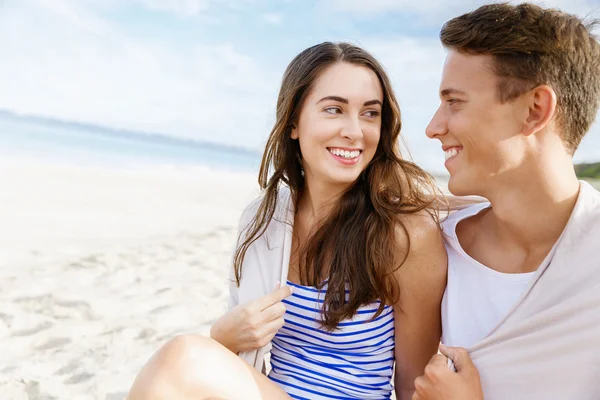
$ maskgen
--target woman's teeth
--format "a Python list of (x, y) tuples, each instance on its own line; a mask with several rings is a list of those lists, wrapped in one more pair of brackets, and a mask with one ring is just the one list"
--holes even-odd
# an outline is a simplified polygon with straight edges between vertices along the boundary
[(329, 149), (330, 152), (335, 155), (341, 157), (349, 159), (355, 158), (359, 156), (360, 154), (360, 150), (355, 150), (351, 151), (339, 149)]

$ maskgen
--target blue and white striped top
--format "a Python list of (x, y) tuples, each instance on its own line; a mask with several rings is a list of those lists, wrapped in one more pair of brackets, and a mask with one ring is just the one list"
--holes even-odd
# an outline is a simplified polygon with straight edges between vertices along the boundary
[(277, 383), (294, 399), (390, 399), (393, 388), (391, 381), (394, 359), (394, 315), (392, 306), (386, 306), (382, 314), (375, 319), (370, 321), (379, 306), (379, 302), (366, 305), (360, 308), (352, 319), (341, 322), (336, 331), (328, 332), (321, 327), (321, 310), (327, 286), (319, 291), (315, 288), (298, 285), (288, 282), (294, 289), (294, 293), (283, 301), (286, 307), (285, 323), (272, 340), (270, 379)]

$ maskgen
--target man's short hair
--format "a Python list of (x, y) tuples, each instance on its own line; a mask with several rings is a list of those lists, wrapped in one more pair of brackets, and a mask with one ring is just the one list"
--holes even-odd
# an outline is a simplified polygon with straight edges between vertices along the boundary
[(576, 16), (553, 9), (547, 9), (528, 3), (517, 5), (503, 3), (485, 5), (471, 12), (448, 21), (439, 33), (442, 44), (448, 49), (468, 54), (490, 55), (494, 58), (493, 71), (500, 79), (498, 91), (500, 101), (507, 102), (540, 85), (545, 84), (553, 88), (557, 97), (556, 122), (567, 148), (574, 153), (595, 119), (600, 101), (600, 45), (592, 30), (600, 24), (598, 20), (584, 21)]

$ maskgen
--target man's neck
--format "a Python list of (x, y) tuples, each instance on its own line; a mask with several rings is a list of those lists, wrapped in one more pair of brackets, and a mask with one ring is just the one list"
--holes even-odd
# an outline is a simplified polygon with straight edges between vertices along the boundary
[(498, 241), (507, 245), (517, 246), (526, 251), (551, 246), (557, 241), (568, 221), (578, 198), (580, 185), (571, 165), (561, 166), (559, 162), (544, 168), (534, 168), (525, 173), (514, 174), (503, 182), (499, 182), (486, 194), (492, 205), (492, 209), (486, 219), (486, 227), (492, 230)]

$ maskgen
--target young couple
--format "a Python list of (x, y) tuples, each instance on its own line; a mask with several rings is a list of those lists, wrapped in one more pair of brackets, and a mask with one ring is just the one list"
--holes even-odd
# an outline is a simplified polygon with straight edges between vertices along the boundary
[[(425, 132), (441, 142), (450, 176), (449, 189), (455, 195), (479, 195), (490, 201), (469, 205), (439, 221), (437, 212), (443, 203), (428, 174), (399, 155), (400, 110), (388, 78), (380, 64), (364, 50), (349, 44), (322, 43), (300, 53), (286, 69), (277, 104), (277, 119), (265, 149), (259, 179), (264, 194), (243, 213), (232, 270), (230, 308), (212, 327), (211, 338), (191, 335), (174, 338), (154, 355), (134, 382), (128, 399), (389, 399), (394, 390), (398, 399), (600, 399), (600, 193), (575, 177), (572, 155), (595, 119), (600, 97), (600, 46), (588, 27), (575, 16), (530, 5), (489, 4), (444, 24), (440, 37), (448, 52), (440, 87), (441, 104)], [(271, 369), (265, 377), (264, 357), (269, 352)]]

